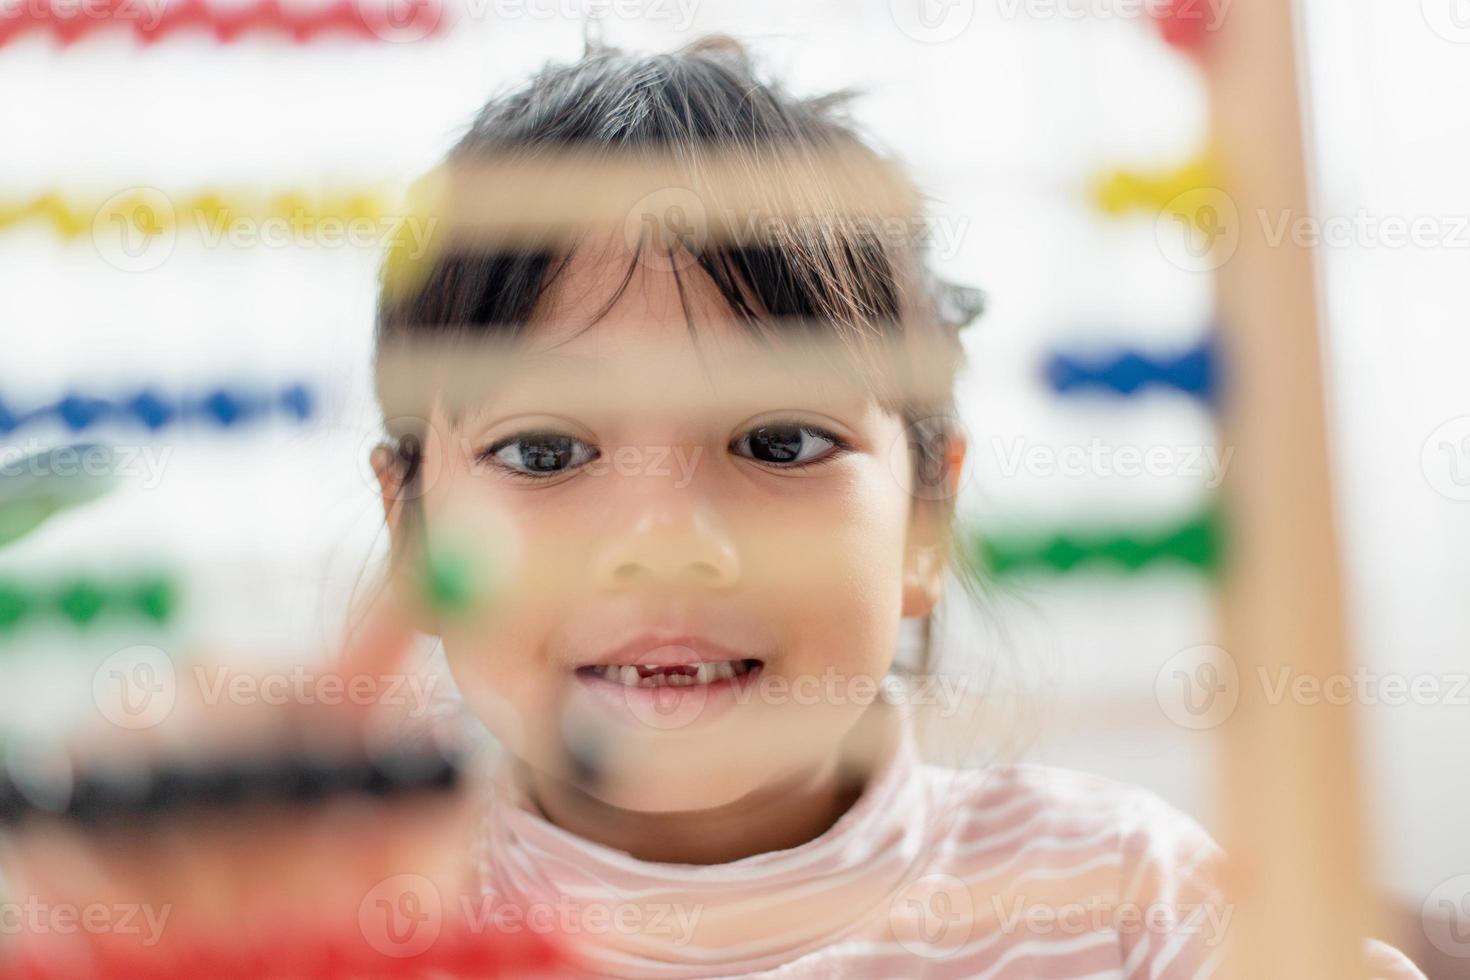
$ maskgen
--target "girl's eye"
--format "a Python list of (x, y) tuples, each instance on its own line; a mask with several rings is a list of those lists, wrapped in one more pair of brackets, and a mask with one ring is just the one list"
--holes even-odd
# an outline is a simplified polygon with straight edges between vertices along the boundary
[(765, 464), (791, 468), (822, 462), (839, 452), (848, 449), (843, 440), (831, 433), (810, 425), (794, 423), (778, 423), (757, 427), (744, 434), (731, 444), (732, 451)]
[(597, 458), (597, 451), (582, 440), (566, 435), (554, 433), (528, 433), (501, 440), (480, 453), (477, 459), (506, 469), (517, 475), (533, 478), (545, 478), (557, 476), (583, 466)]

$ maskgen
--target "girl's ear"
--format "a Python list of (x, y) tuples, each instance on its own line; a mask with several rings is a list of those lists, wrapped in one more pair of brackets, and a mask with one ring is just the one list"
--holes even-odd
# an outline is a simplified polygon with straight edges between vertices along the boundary
[(370, 462), (378, 482), (386, 522), (393, 540), (395, 554), (399, 545), (399, 518), (402, 502), (404, 471), (399, 455), (388, 444), (379, 444), (370, 453)]
[(404, 517), (404, 508), (412, 505), (405, 495), (406, 465), (402, 456), (387, 444), (380, 444), (372, 450), (370, 461), (379, 484), (381, 500), (390, 537), (390, 588), (395, 589), (416, 630), (427, 635), (438, 635), (439, 622), (418, 598), (415, 587), (420, 579), (414, 572), (414, 553), (418, 545)]
[(945, 564), (938, 549), (926, 546), (922, 547), (910, 546), (907, 552), (904, 571), (902, 617), (907, 618), (923, 617), (931, 613), (936, 606), (942, 593)]
[(947, 566), (947, 548), (954, 511), (954, 501), (959, 492), (962, 469), (968, 446), (963, 433), (954, 430), (948, 435), (944, 455), (945, 469), (941, 486), (926, 491), (922, 498), (916, 496), (911, 512), (909, 531), (904, 560), (902, 617), (907, 618), (926, 616), (932, 612), (941, 598)]

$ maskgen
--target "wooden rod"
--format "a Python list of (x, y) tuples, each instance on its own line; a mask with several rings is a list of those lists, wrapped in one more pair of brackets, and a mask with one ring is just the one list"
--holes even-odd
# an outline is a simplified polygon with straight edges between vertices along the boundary
[(1278, 700), (1274, 681), (1283, 675), (1327, 677), (1351, 671), (1342, 595), (1326, 416), (1315, 254), (1287, 240), (1273, 245), (1265, 235), (1273, 220), (1311, 215), (1303, 91), (1298, 66), (1296, 11), (1292, 0), (1238, 0), (1205, 55), (1221, 188), (1235, 210), (1240, 233), (1237, 252), (1218, 269), (1219, 304), (1231, 386), (1222, 432), (1237, 453), (1225, 489), (1233, 533), (1220, 602), (1225, 647), (1238, 663), (1241, 685), (1239, 704), (1224, 728), (1222, 787), (1225, 847), (1233, 859), (1226, 892), (1236, 907), (1225, 977), (1247, 980), (1269, 977), (1320, 980), (1366, 977), (1360, 951), (1372, 925), (1353, 706), (1294, 702), (1289, 692)]

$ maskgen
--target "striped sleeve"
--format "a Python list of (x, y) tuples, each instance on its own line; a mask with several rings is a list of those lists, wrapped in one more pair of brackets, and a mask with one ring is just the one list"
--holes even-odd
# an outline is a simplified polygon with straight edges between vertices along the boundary
[(1224, 852), (1198, 823), (1150, 792), (1139, 791), (1131, 807), (1122, 844), (1124, 853), (1117, 932), (1122, 946), (1123, 974), (1129, 980), (1184, 980), (1211, 976), (1223, 957), (1232, 911), (1220, 888)]
[[(1146, 791), (1139, 796), (1124, 846), (1125, 853), (1122, 903), (1142, 925), (1135, 929), (1119, 929), (1127, 980), (1182, 980), (1213, 977), (1222, 958), (1233, 910), (1225, 900), (1221, 885), (1224, 853), (1197, 822)], [(1425, 980), (1424, 974), (1400, 951), (1375, 939), (1364, 942), (1364, 955), (1372, 980)]]

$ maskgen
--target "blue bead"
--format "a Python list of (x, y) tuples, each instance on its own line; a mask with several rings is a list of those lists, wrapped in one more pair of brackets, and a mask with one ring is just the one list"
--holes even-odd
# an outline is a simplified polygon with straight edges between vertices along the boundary
[(79, 432), (93, 425), (112, 408), (108, 402), (98, 399), (90, 399), (75, 395), (67, 395), (52, 409), (72, 431)]
[(1154, 386), (1168, 387), (1210, 402), (1214, 399), (1218, 382), (1218, 358), (1213, 340), (1207, 340), (1175, 357), (1155, 358), (1137, 351), (1123, 350), (1103, 359), (1086, 362), (1061, 354), (1055, 355), (1047, 362), (1046, 375), (1049, 386), (1059, 394), (1070, 394), (1080, 390), (1093, 389), (1128, 397), (1135, 396)]
[(309, 419), (315, 410), (314, 399), (309, 389), (304, 385), (291, 385), (280, 394), (280, 403), (283, 409), (296, 419), (301, 420)]
[(177, 414), (177, 408), (166, 401), (154, 391), (144, 390), (132, 398), (125, 407), (133, 416), (150, 430), (156, 431), (166, 426), (174, 420)]
[(240, 419), (242, 410), (240, 404), (228, 391), (214, 391), (204, 397), (199, 406), (201, 411), (227, 429)]

